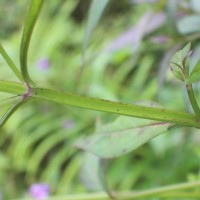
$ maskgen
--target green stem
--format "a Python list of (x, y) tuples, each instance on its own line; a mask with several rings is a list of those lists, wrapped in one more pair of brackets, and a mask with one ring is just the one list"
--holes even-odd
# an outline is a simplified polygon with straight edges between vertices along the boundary
[(24, 82), (24, 81), (21, 74), (19, 70), (12, 60), (7, 53), (1, 44), (0, 45), (0, 52), (2, 56), (10, 68), (16, 76), (20, 81)]
[(195, 191), (193, 192), (175, 192), (168, 194), (159, 195), (159, 197), (166, 198), (193, 198), (197, 199), (195, 198), (200, 197), (200, 192)]
[[(49, 89), (39, 88), (30, 88), (30, 92), (26, 85), (14, 82), (0, 81), (0, 92), (3, 92), (18, 95), (25, 95), (30, 98), (39, 99), (59, 103), (83, 108), (100, 111), (113, 113), (121, 115), (129, 116), (134, 117), (155, 120), (165, 122), (169, 122), (185, 126), (190, 126), (200, 128), (200, 123), (196, 116), (192, 114), (181, 112), (174, 111), (160, 108), (156, 108), (123, 103), (119, 102), (115, 102), (107, 100), (88, 97), (67, 93), (57, 91)], [(27, 93), (28, 90), (28, 95)]]
[(27, 17), (26, 18), (23, 33), (21, 41), (20, 56), (20, 63), (21, 71), (23, 78), (26, 82), (28, 84), (32, 83), (28, 71), (27, 62), (27, 58), (29, 46), (30, 42), (34, 27), (36, 23), (37, 19), (42, 7), (44, 0), (31, 0), (29, 8)]
[(191, 105), (195, 113), (200, 120), (200, 109), (196, 100), (194, 93), (193, 88), (191, 84), (187, 84), (189, 85), (186, 85), (186, 89), (188, 94)]
[[(196, 100), (193, 89), (192, 84), (186, 84), (186, 91), (187, 91), (190, 102), (191, 105), (195, 113), (199, 120), (200, 118), (200, 109)], [(189, 70), (185, 65), (184, 63), (185, 68), (184, 66), (182, 73), (183, 71), (184, 79), (187, 80), (189, 76)], [(186, 63), (186, 60), (185, 61)]]
[(65, 93), (49, 89), (39, 88), (31, 88), (30, 92), (30, 96), (36, 99), (44, 100), (64, 104), (84, 108), (94, 110), (113, 113), (121, 115), (154, 120), (165, 122), (169, 122), (185, 126), (189, 126), (196, 127), (200, 128), (200, 124), (195, 115), (187, 113), (179, 112), (160, 108), (156, 108), (123, 103), (119, 102), (115, 102), (107, 100), (88, 97), (86, 97), (69, 93)]
[[(183, 197), (189, 197), (194, 198), (199, 197), (197, 191), (184, 192), (186, 191), (184, 190), (192, 189), (195, 189), (196, 187), (200, 187), (200, 181), (193, 181), (195, 182), (177, 184), (168, 186), (164, 186), (159, 188), (146, 190), (137, 192), (136, 191), (124, 192), (120, 192), (116, 193), (116, 195), (117, 199), (124, 200), (130, 200), (143, 198), (148, 197)], [(83, 194), (69, 195), (61, 196), (49, 197), (48, 200), (110, 200), (110, 199), (106, 193), (91, 193), (89, 194)], [(30, 200), (30, 198), (26, 198), (28, 199), (23, 199), (26, 200)], [(183, 192), (181, 192), (183, 189), (184, 191)]]

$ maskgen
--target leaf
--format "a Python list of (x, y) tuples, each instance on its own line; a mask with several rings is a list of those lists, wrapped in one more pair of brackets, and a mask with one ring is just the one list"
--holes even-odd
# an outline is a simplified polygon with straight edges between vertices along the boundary
[(182, 35), (189, 34), (193, 33), (198, 32), (200, 31), (200, 16), (198, 15), (190, 15), (192, 16), (187, 16), (183, 18), (182, 18), (177, 22), (177, 26), (179, 31)]
[(109, 1), (110, 0), (100, 0), (102, 1), (96, 0), (92, 0), (91, 6), (90, 6), (89, 10), (88, 19), (87, 21), (85, 33), (83, 47), (83, 56), (84, 58), (85, 54), (89, 41), (89, 40), (91, 36), (93, 31), (101, 17), (105, 8)]
[(171, 123), (157, 122), (143, 119), (139, 119), (120, 116), (112, 123), (99, 127), (93, 135), (88, 137), (84, 139), (80, 139), (75, 145), (77, 147), (84, 150), (91, 152), (100, 157), (105, 158), (112, 158), (124, 155), (138, 148), (153, 138), (163, 133), (167, 132), (172, 124)]
[(18, 82), (5, 81), (1, 81), (0, 79), (0, 92), (8, 93), (13, 94), (20, 95), (25, 94), (25, 93), (27, 89), (25, 85), (24, 84), (16, 83)]
[(200, 81), (200, 61), (199, 61), (194, 68), (191, 73), (188, 79), (187, 78), (187, 83), (193, 83), (199, 81)]
[(26, 18), (21, 42), (20, 55), (20, 65), (23, 78), (26, 81), (24, 82), (30, 83), (31, 81), (31, 80), (28, 73), (27, 64), (27, 60), (28, 50), (31, 38), (32, 33), (40, 11), (44, 0), (31, 0), (30, 6), (28, 12), (28, 14)]
[[(102, 191), (103, 189), (100, 181), (99, 178), (98, 174), (100, 165), (100, 158), (96, 156), (95, 155), (88, 152), (85, 152), (83, 155), (83, 162), (81, 166), (80, 177), (82, 182), (87, 189), (94, 191)], [(92, 167), (92, 171), (91, 169)]]
[(192, 7), (194, 10), (195, 11), (200, 13), (200, 1), (198, 0), (191, 0)]
[(4, 127), (3, 126), (14, 113), (17, 109), (28, 101), (28, 99), (24, 100), (26, 99), (22, 100), (21, 101), (16, 103), (12, 106), (11, 107), (2, 117), (0, 120), (0, 128)]
[(173, 74), (178, 80), (183, 81), (185, 80), (182, 69), (179, 65), (172, 63), (171, 63), (170, 67), (171, 71)]
[(0, 45), (0, 53), (10, 68), (14, 73), (16, 76), (20, 81), (24, 82), (22, 76), (20, 72), (15, 64), (9, 56), (1, 44)]
[(173, 63), (174, 63), (182, 67), (183, 68), (184, 66), (183, 65), (186, 58), (190, 55), (191, 47), (191, 43), (188, 43), (184, 48), (176, 52), (172, 58), (171, 58), (170, 62)]
[(105, 159), (100, 159), (99, 172), (99, 178), (102, 186), (104, 190), (110, 198), (111, 199), (116, 199), (115, 196), (115, 195), (111, 190), (110, 185), (109, 187), (107, 176), (106, 177), (107, 160)]
[(191, 50), (191, 43), (188, 43), (183, 49), (176, 52), (172, 57), (170, 61), (171, 65), (170, 67), (172, 72), (176, 78), (182, 81), (186, 80), (185, 79), (185, 77), (184, 72), (189, 73), (189, 58)]
[(165, 16), (163, 12), (157, 13), (148, 12), (144, 14), (137, 23), (137, 24), (133, 26), (129, 29), (123, 32), (109, 44), (108, 45), (105, 49), (105, 51), (113, 52), (117, 51), (126, 47), (132, 47), (133, 52), (135, 52), (138, 50), (141, 43), (143, 37), (148, 34), (154, 31), (164, 24), (165, 20)]

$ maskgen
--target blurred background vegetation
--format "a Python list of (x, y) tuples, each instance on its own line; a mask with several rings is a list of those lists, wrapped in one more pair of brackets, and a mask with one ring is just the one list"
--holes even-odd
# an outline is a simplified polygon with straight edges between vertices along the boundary
[[(144, 100), (156, 101), (165, 108), (191, 112), (187, 96), (181, 84), (173, 78), (168, 63), (173, 53), (191, 40), (194, 51), (191, 59), (194, 64), (198, 61), (200, 53), (200, 2), (193, 0), (139, 0), (126, 0), (120, 1), (110, 0), (102, 18), (92, 36), (89, 48), (87, 52), (85, 65), (81, 61), (85, 24), (89, 7), (91, 0), (49, 0), (45, 3), (34, 32), (29, 54), (29, 68), (36, 85), (101, 98), (131, 103)], [(34, 183), (41, 182), (50, 185), (52, 195), (70, 194), (103, 190), (98, 177), (98, 168), (99, 162), (96, 157), (74, 148), (73, 144), (81, 136), (90, 134), (94, 131), (96, 123), (109, 123), (115, 119), (116, 115), (81, 109), (42, 102), (31, 102), (18, 110), (0, 132), (0, 191), (3, 198), (8, 199), (28, 196), (28, 188)], [(175, 183), (199, 179), (200, 138), (197, 129), (183, 128), (158, 137), (135, 151), (119, 158), (108, 161), (105, 175), (110, 187), (117, 191), (144, 189)], [(0, 0), (0, 39), (4, 47), (15, 62), (19, 64), (19, 47), (24, 20), (29, 2), (18, 0)], [(0, 116), (18, 98), (0, 94)], [(0, 80), (15, 80), (15, 78), (5, 65), (4, 61), (0, 57)], [(198, 99), (200, 87), (197, 82), (195, 89)]]

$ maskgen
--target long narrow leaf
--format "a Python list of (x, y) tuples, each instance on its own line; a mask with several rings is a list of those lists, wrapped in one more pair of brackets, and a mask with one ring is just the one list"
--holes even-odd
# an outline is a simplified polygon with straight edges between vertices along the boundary
[(28, 50), (31, 38), (32, 33), (36, 22), (42, 6), (44, 0), (31, 0), (31, 3), (29, 8), (27, 17), (26, 18), (23, 34), (21, 42), (20, 55), (20, 64), (22, 75), (24, 79), (27, 83), (30, 83), (31, 81), (28, 73), (27, 64), (27, 60)]
[(27, 89), (25, 85), (23, 84), (17, 83), (17, 82), (1, 81), (0, 79), (0, 92), (3, 92), (17, 95), (21, 95), (25, 94)]
[(19, 70), (15, 64), (5, 50), (1, 44), (0, 45), (0, 53), (4, 59), (6, 63), (7, 63), (10, 68), (14, 73), (19, 80), (23, 82), (24, 82), (24, 81), (21, 74)]
[(27, 100), (21, 100), (21, 101), (16, 103), (4, 114), (0, 120), (0, 128), (2, 128), (2, 127), (14, 113), (19, 107), (26, 103), (29, 99), (25, 99)]
[(86, 26), (84, 41), (83, 46), (83, 58), (85, 55), (85, 53), (91, 36), (93, 31), (101, 17), (104, 10), (109, 1), (110, 0), (92, 0), (91, 6), (90, 6), (88, 18)]

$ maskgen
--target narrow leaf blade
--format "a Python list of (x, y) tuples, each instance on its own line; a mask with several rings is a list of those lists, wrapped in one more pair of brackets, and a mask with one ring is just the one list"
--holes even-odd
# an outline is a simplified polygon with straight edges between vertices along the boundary
[(85, 33), (83, 47), (83, 56), (84, 58), (87, 47), (89, 43), (89, 41), (93, 31), (101, 17), (105, 8), (109, 1), (110, 0), (100, 0), (102, 1), (97, 0), (93, 0), (90, 7), (88, 16), (88, 20), (87, 21)]
[(34, 27), (41, 9), (44, 0), (31, 0), (30, 6), (28, 11), (28, 15), (27, 15), (24, 27), (23, 36), (22, 36), (20, 52), (20, 65), (23, 78), (26, 81), (24, 82), (30, 83), (31, 81), (31, 80), (28, 73), (27, 64), (27, 60), (28, 50), (30, 42)]
[(25, 85), (24, 84), (16, 83), (18, 82), (2, 81), (0, 79), (0, 92), (8, 93), (17, 95), (21, 95), (25, 94), (25, 93), (27, 89)]
[(5, 61), (16, 76), (20, 81), (24, 82), (21, 74), (19, 70), (15, 64), (5, 50), (1, 44), (0, 45), (0, 53), (4, 59)]
[(3, 126), (14, 113), (17, 109), (28, 101), (28, 99), (24, 100), (20, 100), (22, 101), (16, 103), (8, 109), (8, 111), (4, 114), (0, 120), (0, 128), (4, 127)]

